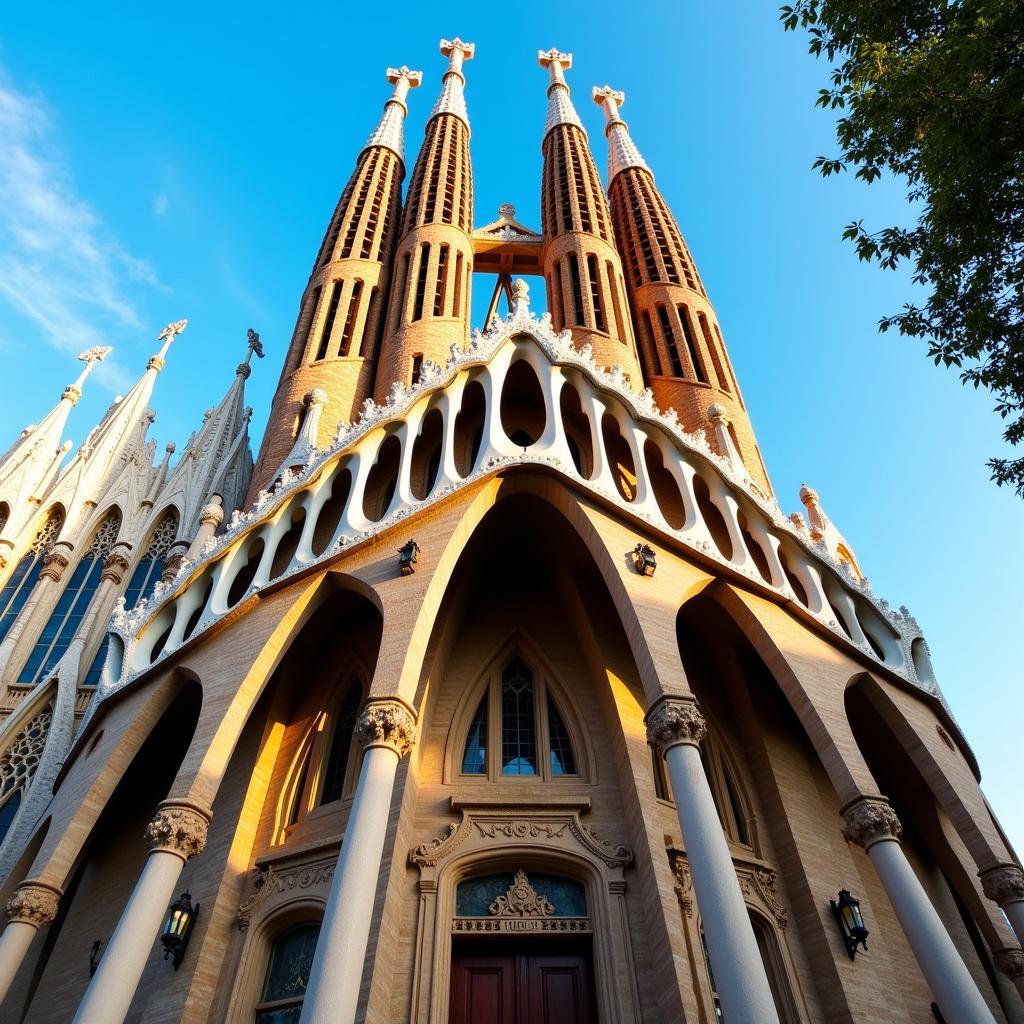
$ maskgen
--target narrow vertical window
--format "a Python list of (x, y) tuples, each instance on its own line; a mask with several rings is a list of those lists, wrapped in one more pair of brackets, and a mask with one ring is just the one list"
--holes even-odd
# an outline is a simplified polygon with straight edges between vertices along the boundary
[(312, 291), (311, 300), (307, 313), (308, 318), (305, 327), (305, 331), (303, 343), (303, 349), (309, 348), (308, 347), (316, 320), (316, 315), (319, 307), (322, 290), (322, 286), (318, 286)]
[(536, 751), (536, 733), (534, 703), (534, 689), (532, 675), (523, 661), (516, 657), (506, 668), (502, 675), (501, 703), (502, 711), (502, 773), (508, 775), (538, 775)]
[(403, 254), (401, 262), (401, 268), (397, 278), (397, 290), (395, 296), (395, 312), (393, 330), (397, 330), (405, 323), (405, 308), (407, 300), (410, 259), (409, 252)]
[(585, 326), (583, 299), (578, 258), (575, 253), (570, 253), (568, 257), (572, 294), (575, 326)]
[(731, 392), (727, 376), (722, 365), (717, 348), (712, 338), (707, 319), (703, 312), (698, 312), (698, 321), (707, 351), (710, 353), (719, 387), (726, 392)]
[(605, 314), (602, 303), (599, 263), (596, 256), (592, 254), (587, 256), (587, 266), (594, 312), (596, 329), (605, 333), (606, 327)]
[(461, 317), (462, 293), (463, 263), (463, 252), (457, 251), (456, 258), (454, 284), (454, 291), (452, 309), (452, 317)]
[(448, 273), (449, 249), (448, 244), (442, 244), (439, 250), (433, 314), (436, 317), (444, 316)]
[(672, 326), (668, 309), (663, 305), (658, 305), (657, 312), (666, 350), (669, 357), (671, 369), (671, 375), (680, 378), (686, 377), (678, 350), (677, 341)]
[(461, 765), (461, 773), (471, 775), (487, 775), (488, 697), (486, 691), (475, 713), (468, 732)]
[(300, 1016), (321, 925), (314, 923), (299, 925), (277, 938), (272, 945), (259, 1001), (255, 1008), (255, 1024), (297, 1024)]
[(324, 325), (318, 349), (317, 360), (323, 360), (327, 354), (331, 335), (334, 325), (343, 286), (343, 281), (333, 281), (332, 290)]
[(430, 246), (426, 243), (420, 246), (419, 262), (412, 320), (414, 322), (421, 320), (423, 316), (424, 300), (430, 252)]
[(412, 356), (411, 363), (411, 384), (415, 385), (419, 383), (422, 369), (423, 357), (423, 353), (417, 353)]
[(5, 636), (24, 605), (38, 580), (43, 567), (44, 559), (56, 540), (64, 521), (63, 515), (58, 512), (51, 512), (50, 516), (39, 530), (31, 547), (15, 568), (0, 593), (0, 641)]
[(319, 801), (321, 805), (340, 799), (343, 793), (355, 725), (362, 703), (362, 691), (358, 683), (352, 682), (339, 707), (334, 720), (331, 743), (324, 773), (324, 783)]
[(576, 763), (569, 734), (554, 702), (549, 695), (547, 699), (548, 729), (549, 737), (551, 776), (576, 775)]
[(339, 356), (348, 356), (352, 354), (351, 350), (355, 327), (358, 319), (363, 282), (357, 279), (353, 285), (346, 318), (338, 352)]
[(651, 319), (648, 310), (641, 310), (641, 334), (643, 341), (648, 347), (648, 357), (652, 370), (668, 376), (668, 371), (664, 365), (657, 347), (655, 335)]
[(562, 278), (561, 263), (556, 261), (553, 268), (552, 305), (552, 314), (554, 325), (556, 330), (561, 330), (564, 326), (563, 303), (563, 285)]
[(608, 260), (606, 267), (610, 301), (614, 314), (619, 340), (625, 344), (627, 340), (626, 328), (623, 320), (622, 311), (619, 299), (619, 294), (616, 283), (616, 274), (612, 263)]
[(677, 309), (683, 331), (686, 344), (693, 367), (698, 380), (702, 383), (708, 383), (706, 371), (700, 358), (690, 324), (687, 308), (683, 305), (679, 305)]

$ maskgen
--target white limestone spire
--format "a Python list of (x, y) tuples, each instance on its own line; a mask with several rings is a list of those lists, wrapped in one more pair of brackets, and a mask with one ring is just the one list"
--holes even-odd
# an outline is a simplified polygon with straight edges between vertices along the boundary
[(631, 137), (626, 122), (621, 118), (619, 111), (625, 99), (625, 94), (606, 85), (602, 87), (593, 86), (592, 95), (595, 102), (603, 108), (606, 118), (605, 132), (609, 148), (609, 160), (608, 181), (609, 187), (617, 174), (630, 167), (637, 167), (651, 172)]
[(538, 51), (538, 63), (549, 71), (550, 83), (547, 91), (548, 103), (545, 131), (545, 137), (556, 125), (569, 124), (578, 127), (586, 134), (578, 114), (570, 98), (570, 91), (564, 76), (564, 71), (572, 68), (572, 53), (561, 53), (556, 47), (546, 51)]
[(462, 68), (464, 62), (473, 58), (475, 53), (475, 44), (466, 43), (457, 37), (453, 40), (441, 39), (440, 44), (440, 54), (449, 58), (449, 66), (442, 79), (442, 90), (432, 111), (431, 118), (443, 113), (450, 113), (460, 118), (469, 129), (470, 126), (464, 93), (465, 79)]
[(420, 86), (422, 79), (422, 71), (411, 71), (406, 65), (399, 68), (388, 68), (386, 72), (387, 80), (395, 86), (393, 94), (386, 103), (381, 119), (362, 150), (374, 147), (390, 148), (404, 164), (404, 122), (408, 112), (406, 98), (410, 89)]

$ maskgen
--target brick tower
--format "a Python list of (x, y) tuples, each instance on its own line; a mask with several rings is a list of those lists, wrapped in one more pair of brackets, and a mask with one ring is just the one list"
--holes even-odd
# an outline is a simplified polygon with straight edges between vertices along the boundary
[(612, 222), (602, 184), (588, 146), (587, 136), (571, 100), (563, 72), (572, 66), (572, 55), (554, 49), (538, 52), (539, 63), (549, 71), (548, 106), (543, 144), (542, 215), (544, 242), (543, 270), (547, 285), (548, 303), (555, 329), (569, 328), (576, 346), (591, 344), (595, 361), (603, 366), (621, 365), (635, 391), (643, 386), (626, 300), (620, 257), (614, 245)]
[(679, 227), (656, 185), (652, 173), (629, 135), (627, 124), (618, 113), (625, 95), (606, 86), (593, 89), (593, 99), (604, 108), (609, 149), (609, 192), (617, 242), (626, 265), (629, 294), (646, 379), (662, 409), (675, 408), (686, 430), (705, 428), (722, 454), (729, 456), (729, 441), (755, 483), (770, 493), (771, 486), (715, 314)]
[(473, 180), (469, 149), (470, 128), (464, 93), (463, 62), (473, 58), (475, 45), (458, 39), (440, 41), (440, 52), (450, 59), (439, 97), (425, 129), (425, 137), (413, 171), (403, 216), (384, 344), (377, 373), (376, 396), (381, 401), (394, 382), (412, 383), (424, 358), (444, 364), (452, 342), (468, 338), (472, 265)]
[(318, 387), (326, 396), (326, 406), (319, 419), (317, 443), (321, 446), (329, 443), (336, 424), (354, 419), (363, 400), (370, 395), (386, 303), (391, 261), (401, 210), (401, 185), (405, 174), (403, 136), (407, 92), (421, 82), (421, 72), (404, 68), (387, 70), (387, 78), (395, 87), (378, 125), (363, 148), (329, 223), (301, 301), (298, 318), (271, 411), (269, 423), (252, 480), (252, 493), (271, 482), (298, 436), (308, 396)]

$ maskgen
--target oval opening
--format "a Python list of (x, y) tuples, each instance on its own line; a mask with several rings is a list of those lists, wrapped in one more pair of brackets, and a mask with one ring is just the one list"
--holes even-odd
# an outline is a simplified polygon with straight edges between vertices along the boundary
[(916, 675), (920, 681), (932, 684), (936, 683), (929, 653), (923, 637), (916, 637), (911, 644), (911, 656)]
[(784, 549), (780, 547), (779, 552), (779, 556), (783, 571), (798, 601), (809, 609), (809, 600), (805, 589), (801, 581), (791, 569), (787, 556)]
[(237, 573), (230, 587), (227, 600), (227, 607), (233, 607), (243, 597), (255, 577), (264, 548), (264, 539), (260, 537), (249, 543), (247, 563)]
[(401, 445), (396, 435), (391, 435), (385, 439), (378, 449), (376, 460), (368, 476), (363, 501), (363, 512), (370, 521), (377, 522), (383, 518), (392, 502), (396, 490), (401, 453)]
[(636, 495), (636, 471), (629, 445), (621, 433), (617, 421), (612, 415), (605, 413), (602, 419), (602, 435), (606, 454), (616, 487), (623, 498), (631, 503)]
[(738, 510), (738, 520), (742, 536), (747, 549), (759, 572), (765, 582), (771, 583), (771, 576), (768, 561), (761, 544), (756, 540), (750, 531), (747, 518), (743, 511)]
[(433, 489), (440, 471), (444, 426), (442, 414), (439, 409), (433, 409), (424, 418), (413, 448), (411, 471), (411, 488), (415, 497), (420, 500), (426, 499)]
[(682, 529), (686, 521), (686, 511), (678, 484), (672, 474), (664, 465), (663, 454), (659, 446), (649, 439), (644, 444), (644, 456), (654, 496), (663, 517), (673, 529)]
[(904, 659), (898, 637), (894, 631), (863, 598), (854, 597), (857, 616), (868, 642), (878, 658), (887, 664), (894, 666), (902, 665)]
[(533, 367), (524, 358), (514, 362), (505, 377), (502, 388), (500, 411), (502, 427), (511, 442), (520, 447), (527, 448), (534, 444), (543, 434), (546, 424), (546, 416), (543, 392)]
[(733, 552), (732, 542), (725, 519), (718, 507), (713, 501), (707, 484), (701, 476), (695, 475), (693, 482), (694, 492), (697, 505), (701, 515), (717, 548), (724, 558), (731, 560)]
[(280, 539), (274, 555), (270, 572), (270, 579), (275, 579), (287, 569), (291, 562), (299, 545), (306, 515), (304, 506), (300, 505), (291, 512), (291, 524), (287, 532)]
[(202, 596), (198, 604), (191, 614), (185, 628), (183, 635), (183, 642), (191, 637), (197, 626), (208, 601), (212, 587), (212, 575), (207, 575), (204, 581), (200, 583), (193, 584), (193, 586), (202, 586)]
[(575, 387), (567, 383), (562, 386), (559, 403), (561, 416), (571, 456), (577, 471), (582, 478), (591, 479), (593, 472), (593, 442), (590, 422), (583, 410), (579, 395)]
[(485, 392), (479, 381), (473, 381), (466, 386), (454, 429), (455, 461), (457, 470), (462, 478), (469, 476), (474, 470), (481, 446), (486, 406)]
[(150, 664), (155, 663), (158, 658), (163, 652), (170, 635), (174, 622), (173, 617), (170, 623), (157, 639), (150, 654)]
[(314, 529), (311, 547), (314, 556), (318, 557), (325, 551), (338, 528), (350, 494), (352, 481), (351, 473), (347, 467), (335, 473), (331, 484), (330, 496), (320, 509)]

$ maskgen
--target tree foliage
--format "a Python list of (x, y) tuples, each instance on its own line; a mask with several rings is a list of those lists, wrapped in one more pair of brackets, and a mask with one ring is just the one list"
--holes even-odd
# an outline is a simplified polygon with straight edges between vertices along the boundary
[[(908, 262), (928, 298), (880, 321), (880, 329), (927, 340), (928, 354), (936, 364), (959, 368), (962, 382), (991, 389), (1004, 424), (1004, 438), (1013, 446), (1024, 440), (1024, 55), (1024, 0), (798, 0), (780, 11), (784, 28), (808, 33), (810, 52), (832, 64), (831, 85), (819, 91), (818, 106), (839, 111), (836, 133), (840, 151), (837, 157), (819, 157), (814, 165), (824, 176), (849, 171), (868, 184), (887, 171), (906, 180), (916, 224), (870, 230), (859, 220), (848, 225), (842, 236), (852, 242), (860, 259), (891, 269)], [(1024, 496), (1024, 457), (990, 459), (991, 478)]]

